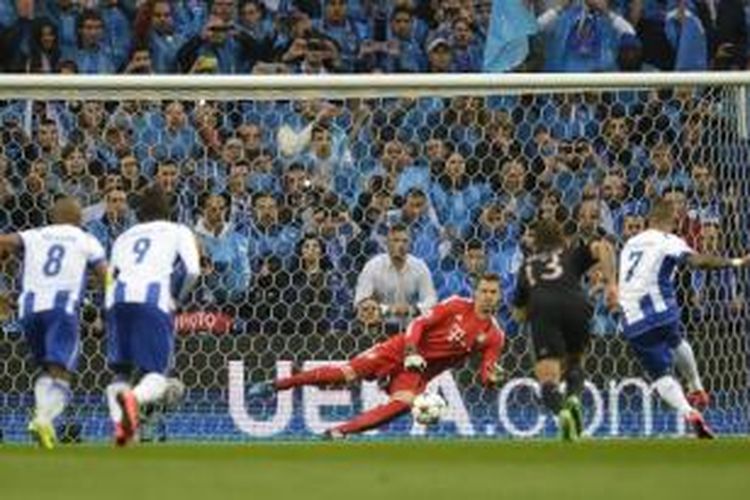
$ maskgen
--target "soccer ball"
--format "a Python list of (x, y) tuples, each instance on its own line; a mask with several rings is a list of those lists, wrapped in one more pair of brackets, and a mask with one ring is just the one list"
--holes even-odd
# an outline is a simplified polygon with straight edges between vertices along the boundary
[(433, 425), (439, 422), (447, 406), (445, 401), (441, 396), (436, 393), (424, 393), (417, 396), (412, 403), (412, 415), (415, 421), (423, 425)]

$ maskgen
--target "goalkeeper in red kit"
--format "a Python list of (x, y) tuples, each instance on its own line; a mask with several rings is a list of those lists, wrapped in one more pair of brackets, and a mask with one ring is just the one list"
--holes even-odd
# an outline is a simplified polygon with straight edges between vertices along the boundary
[(483, 384), (494, 387), (500, 380), (500, 371), (497, 362), (504, 343), (504, 334), (494, 317), (498, 307), (501, 293), (498, 275), (485, 274), (476, 282), (473, 299), (452, 297), (438, 304), (427, 314), (412, 321), (406, 331), (375, 345), (342, 365), (323, 366), (273, 381), (256, 384), (249, 391), (249, 396), (259, 396), (304, 385), (320, 386), (349, 383), (359, 380), (385, 380), (390, 401), (357, 415), (352, 420), (326, 431), (329, 438), (340, 438), (380, 426), (407, 412), (416, 396), (424, 391), (429, 381), (445, 370), (458, 366), (474, 353), (481, 353), (480, 375)]

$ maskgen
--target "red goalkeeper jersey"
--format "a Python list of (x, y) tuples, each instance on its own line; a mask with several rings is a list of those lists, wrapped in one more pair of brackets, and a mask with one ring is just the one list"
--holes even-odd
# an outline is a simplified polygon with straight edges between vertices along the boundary
[(473, 353), (481, 352), (481, 378), (483, 383), (487, 383), (501, 352), (504, 343), (505, 335), (493, 316), (488, 319), (481, 319), (475, 314), (473, 300), (457, 297), (452, 297), (435, 306), (429, 313), (412, 321), (403, 337), (404, 346), (415, 346), (417, 351), (426, 359), (428, 372), (437, 373), (460, 363)]

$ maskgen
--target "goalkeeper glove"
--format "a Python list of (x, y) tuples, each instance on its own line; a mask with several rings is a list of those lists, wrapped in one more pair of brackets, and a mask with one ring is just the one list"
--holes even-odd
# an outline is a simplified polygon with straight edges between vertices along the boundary
[(496, 387), (500, 385), (504, 379), (505, 375), (504, 369), (502, 367), (498, 362), (492, 368), (487, 378), (486, 384), (489, 386)]
[(404, 360), (404, 368), (408, 370), (415, 371), (422, 371), (425, 369), (427, 364), (425, 360), (417, 351), (415, 347), (411, 346), (406, 348), (406, 356)]

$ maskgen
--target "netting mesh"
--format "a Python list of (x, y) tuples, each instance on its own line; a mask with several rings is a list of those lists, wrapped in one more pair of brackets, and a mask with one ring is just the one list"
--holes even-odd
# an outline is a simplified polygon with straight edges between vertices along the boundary
[[(186, 385), (185, 397), (168, 408), (153, 408), (144, 438), (159, 439), (241, 440), (250, 437), (309, 437), (383, 398), (375, 383), (335, 390), (306, 388), (265, 402), (244, 397), (247, 384), (321, 362), (345, 360), (405, 326), (410, 315), (383, 314), (391, 299), (380, 293), (355, 303), (359, 274), (367, 260), (387, 250), (387, 227), (400, 221), (409, 227), (412, 254), (426, 262), (438, 298), (469, 293), (473, 277), (485, 269), (501, 274), (505, 299), (497, 318), (510, 336), (502, 361), (508, 380), (498, 393), (477, 387), (474, 364), (441, 376), (435, 383), (450, 405), (445, 420), (427, 433), (438, 436), (551, 435), (555, 426), (535, 402), (530, 339), (508, 313), (528, 222), (537, 217), (556, 218), (582, 237), (605, 236), (618, 245), (642, 228), (650, 200), (669, 196), (681, 206), (680, 232), (696, 249), (734, 255), (746, 248), (749, 182), (742, 93), (736, 86), (673, 89), (592, 91), (584, 94), (510, 92), (506, 95), (408, 98), (175, 101), (164, 91), (161, 100), (123, 101), (5, 101), (0, 106), (3, 123), (0, 163), (0, 225), (5, 233), (44, 224), (50, 201), (59, 193), (75, 195), (86, 206), (87, 228), (109, 249), (115, 237), (136, 221), (132, 210), (143, 187), (157, 182), (171, 194), (174, 219), (193, 226), (201, 243), (203, 273), (198, 287), (179, 312), (173, 375)], [(706, 384), (715, 399), (707, 417), (719, 432), (748, 432), (748, 324), (744, 297), (749, 276), (731, 271), (678, 275), (685, 329), (694, 346)], [(600, 275), (591, 274), (586, 288), (595, 306), (585, 399), (589, 432), (596, 435), (634, 435), (681, 432), (671, 413), (654, 403), (640, 369), (617, 334), (619, 322), (603, 307)], [(68, 439), (101, 439), (110, 433), (103, 391), (111, 377), (105, 359), (99, 297), (91, 295), (83, 312), (82, 347), (74, 400), (60, 423)], [(1, 275), (6, 308), (0, 345), (0, 427), (8, 440), (24, 439), (35, 373), (10, 307), (18, 291), (18, 259), (5, 255)], [(375, 434), (383, 436), (426, 432), (404, 417)]]

